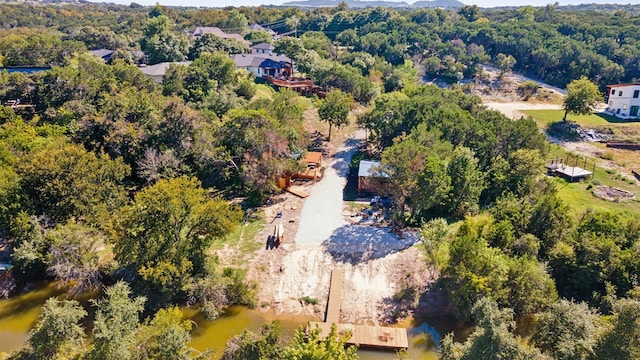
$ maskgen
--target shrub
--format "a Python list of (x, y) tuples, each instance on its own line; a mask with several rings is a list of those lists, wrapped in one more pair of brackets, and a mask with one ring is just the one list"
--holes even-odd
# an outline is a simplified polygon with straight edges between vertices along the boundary
[(600, 155), (601, 158), (607, 160), (613, 160), (614, 155), (613, 152), (609, 151), (606, 151)]
[(307, 304), (315, 305), (318, 304), (318, 300), (317, 298), (313, 298), (309, 296), (305, 296), (300, 298), (301, 301)]

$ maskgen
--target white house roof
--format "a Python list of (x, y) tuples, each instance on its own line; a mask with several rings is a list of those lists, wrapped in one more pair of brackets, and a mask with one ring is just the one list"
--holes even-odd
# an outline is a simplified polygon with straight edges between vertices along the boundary
[(374, 172), (374, 168), (379, 168), (381, 165), (381, 163), (377, 161), (365, 160), (361, 160), (359, 166), (358, 177), (373, 177), (374, 175), (377, 177), (388, 177), (388, 174), (381, 172)]
[(183, 62), (164, 62), (153, 65), (143, 66), (138, 68), (146, 75), (149, 76), (164, 76), (167, 70), (171, 64), (188, 66), (192, 62), (188, 61)]
[(250, 47), (251, 49), (262, 50), (267, 50), (272, 51), (276, 48), (275, 47), (273, 44), (264, 42), (266, 43), (261, 43), (254, 45)]

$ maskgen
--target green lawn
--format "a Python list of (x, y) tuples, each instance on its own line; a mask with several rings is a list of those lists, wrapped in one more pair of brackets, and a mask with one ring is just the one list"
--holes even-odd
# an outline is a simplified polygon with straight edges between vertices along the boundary
[[(567, 120), (576, 122), (581, 125), (600, 126), (614, 125), (632, 126), (636, 126), (640, 127), (640, 121), (630, 121), (603, 114), (595, 113), (585, 115), (580, 115), (570, 114), (567, 116)], [(564, 115), (564, 110), (522, 110), (523, 113), (535, 119), (538, 123), (540, 127), (545, 127), (550, 123), (562, 120)]]
[(256, 237), (257, 233), (264, 227), (265, 221), (264, 214), (261, 212), (253, 215), (248, 221), (241, 225), (236, 227), (236, 229), (223, 240), (218, 240), (213, 243), (211, 247), (211, 251), (219, 250), (227, 246), (235, 248), (239, 251), (239, 254), (250, 254), (258, 250), (265, 243), (261, 240), (257, 240)]
[[(595, 173), (592, 180), (572, 183), (558, 177), (558, 188), (560, 197), (573, 208), (576, 217), (589, 208), (616, 211), (627, 211), (640, 216), (640, 201), (634, 200), (619, 203), (607, 201), (599, 198), (593, 195), (591, 189), (587, 189), (590, 183), (604, 185), (623, 189), (634, 193), (640, 196), (640, 189), (632, 179), (629, 179), (611, 170), (607, 170), (597, 166), (598, 159), (588, 158), (587, 163), (587, 170), (593, 171), (593, 161), (596, 161)], [(557, 145), (552, 145), (548, 158), (562, 158), (566, 160), (567, 156), (567, 152), (561, 147)], [(574, 164), (575, 158), (569, 160), (570, 165)], [(583, 160), (577, 165), (583, 167)]]

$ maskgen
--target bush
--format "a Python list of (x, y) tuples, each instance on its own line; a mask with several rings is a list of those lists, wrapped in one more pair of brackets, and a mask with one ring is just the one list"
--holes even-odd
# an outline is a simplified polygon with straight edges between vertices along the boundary
[(567, 121), (558, 121), (549, 124), (546, 132), (550, 135), (563, 140), (570, 141), (577, 141), (580, 139), (579, 134), (577, 130), (579, 127), (578, 123)]
[(305, 296), (300, 298), (301, 301), (307, 304), (316, 305), (318, 304), (318, 300), (317, 298), (313, 298), (309, 296)]
[(602, 159), (609, 160), (613, 160), (614, 156), (613, 152), (609, 151), (607, 151), (600, 155), (600, 156)]

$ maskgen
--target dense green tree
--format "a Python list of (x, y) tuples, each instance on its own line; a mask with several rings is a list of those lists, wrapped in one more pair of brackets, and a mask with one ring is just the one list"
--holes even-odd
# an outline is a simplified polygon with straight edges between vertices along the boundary
[(114, 50), (126, 48), (128, 45), (128, 39), (124, 36), (118, 35), (112, 30), (106, 27), (95, 27), (91, 25), (87, 25), (80, 28), (70, 29), (68, 38), (84, 43), (87, 49), (101, 49), (101, 48)]
[(19, 354), (16, 358), (39, 359), (69, 359), (82, 354), (84, 348), (85, 332), (80, 322), (87, 314), (87, 313), (76, 300), (60, 300), (53, 298), (47, 300), (42, 308), (42, 312), (31, 331), (29, 332), (28, 347)]
[(467, 21), (472, 22), (478, 20), (480, 16), (480, 9), (477, 5), (474, 5), (470, 6), (464, 6), (458, 10), (458, 14), (459, 14), (464, 17)]
[(496, 57), (496, 64), (501, 71), (500, 74), (502, 76), (512, 70), (516, 63), (516, 61), (514, 57), (510, 55), (506, 55), (502, 53), (499, 53)]
[(282, 341), (282, 326), (279, 321), (274, 321), (262, 325), (260, 332), (257, 334), (250, 331), (246, 330), (241, 334), (228, 339), (222, 356), (222, 360), (240, 360), (279, 359), (283, 359), (283, 352), (284, 345)]
[(234, 62), (222, 53), (208, 54), (203, 54), (190, 64), (185, 79), (184, 86), (188, 93), (188, 101), (196, 102), (201, 101), (214, 90), (220, 90), (227, 85), (235, 85), (236, 80), (235, 75), (235, 66)]
[(447, 168), (447, 174), (451, 180), (451, 191), (448, 199), (451, 213), (459, 217), (463, 216), (469, 212), (477, 211), (477, 208), (480, 195), (485, 185), (482, 171), (478, 167), (478, 161), (475, 157), (473, 151), (464, 147), (457, 147), (454, 151)]
[(487, 297), (503, 306), (514, 306), (517, 316), (531, 315), (546, 308), (558, 298), (553, 281), (547, 273), (543, 265), (533, 259), (525, 257), (512, 258), (497, 248), (489, 246), (487, 238), (493, 236), (491, 228), (494, 223), (490, 217), (480, 216), (475, 218), (468, 218), (460, 228), (451, 244), (447, 266), (443, 270), (445, 288), (447, 289), (456, 316), (465, 319), (469, 318), (473, 304), (482, 297)]
[(200, 358), (199, 353), (194, 349), (189, 347), (188, 344), (191, 339), (190, 332), (192, 328), (192, 324), (190, 320), (184, 320), (181, 310), (175, 306), (171, 308), (161, 309), (154, 315), (153, 319), (139, 329), (137, 333), (137, 359), (157, 359), (180, 360), (187, 360)]
[(248, 21), (245, 15), (237, 9), (232, 9), (225, 13), (226, 17), (223, 23), (220, 24), (221, 28), (225, 31), (229, 33), (237, 33), (242, 34), (248, 31)]
[(94, 224), (99, 224), (109, 217), (109, 214), (122, 205), (127, 198), (123, 184), (124, 177), (128, 175), (130, 169), (119, 159), (113, 160), (106, 154), (96, 154), (85, 150), (82, 146), (58, 140), (29, 154), (18, 166), (22, 184), (33, 201), (39, 214), (45, 214), (57, 221), (63, 221), (72, 216), (81, 217)]
[(503, 305), (513, 307), (516, 314), (520, 316), (525, 315), (533, 315), (545, 309), (556, 301), (558, 297), (553, 279), (548, 274), (544, 265), (540, 263), (534, 258), (522, 257), (511, 259), (509, 265), (509, 269), (504, 286), (508, 293), (507, 298), (500, 301)]
[(144, 30), (144, 36), (141, 40), (141, 47), (148, 57), (150, 65), (162, 62), (166, 62), (185, 61), (188, 50), (188, 41), (184, 34), (171, 32), (173, 25), (170, 19), (165, 15), (161, 15), (149, 19)]
[(115, 258), (121, 265), (129, 267), (148, 285), (151, 291), (155, 291), (170, 297), (175, 296), (188, 281), (189, 277), (204, 272), (209, 246), (214, 239), (221, 239), (233, 229), (239, 218), (239, 210), (230, 208), (226, 201), (219, 199), (209, 199), (197, 179), (181, 177), (176, 179), (162, 180), (136, 194), (134, 202), (120, 210), (120, 214), (114, 219), (115, 241)]
[(428, 221), (420, 228), (420, 239), (421, 243), (424, 248), (428, 265), (430, 270), (435, 278), (439, 277), (441, 269), (447, 266), (449, 245), (450, 242), (448, 225), (445, 219), (437, 218)]
[(93, 347), (88, 355), (88, 359), (135, 359), (135, 333), (138, 328), (140, 316), (146, 299), (142, 297), (131, 298), (131, 290), (127, 284), (121, 281), (105, 290), (105, 297), (97, 300), (93, 300), (93, 305), (97, 308), (94, 323), (93, 338), (94, 336)]
[(473, 308), (474, 318), (477, 325), (476, 329), (464, 343), (454, 343), (453, 338), (450, 334), (444, 338), (440, 353), (440, 360), (488, 360), (511, 359), (515, 360), (548, 359), (535, 348), (530, 348), (521, 343), (521, 339), (512, 333), (515, 326), (511, 310), (507, 309), (502, 310), (498, 308), (497, 304), (484, 297), (476, 303)]
[(566, 118), (569, 113), (580, 114), (588, 114), (598, 102), (602, 101), (602, 96), (597, 86), (585, 77), (573, 81), (567, 85), (567, 95), (564, 101), (565, 114), (562, 121), (566, 121)]
[(311, 328), (308, 332), (301, 328), (295, 331), (292, 341), (286, 346), (282, 353), (285, 359), (294, 360), (318, 360), (322, 359), (351, 360), (358, 359), (357, 350), (357, 345), (346, 346), (346, 342), (351, 335), (338, 333), (335, 323), (333, 324), (330, 333), (325, 336), (320, 334), (320, 329), (316, 328)]
[(615, 315), (612, 328), (603, 334), (595, 348), (595, 354), (589, 359), (615, 359), (628, 360), (640, 358), (640, 305), (638, 301), (625, 299), (618, 302), (615, 307)]
[(318, 113), (321, 119), (329, 124), (329, 133), (327, 138), (330, 142), (332, 126), (339, 128), (349, 124), (348, 116), (351, 106), (352, 100), (350, 96), (337, 89), (334, 89), (327, 93), (326, 98), (322, 100), (321, 104), (318, 110)]
[(582, 360), (590, 358), (594, 353), (594, 349), (598, 339), (601, 324), (597, 313), (590, 309), (586, 303), (576, 303), (562, 299), (559, 303), (553, 305), (549, 310), (538, 317), (534, 334), (531, 339), (532, 343), (544, 352), (559, 360)]

